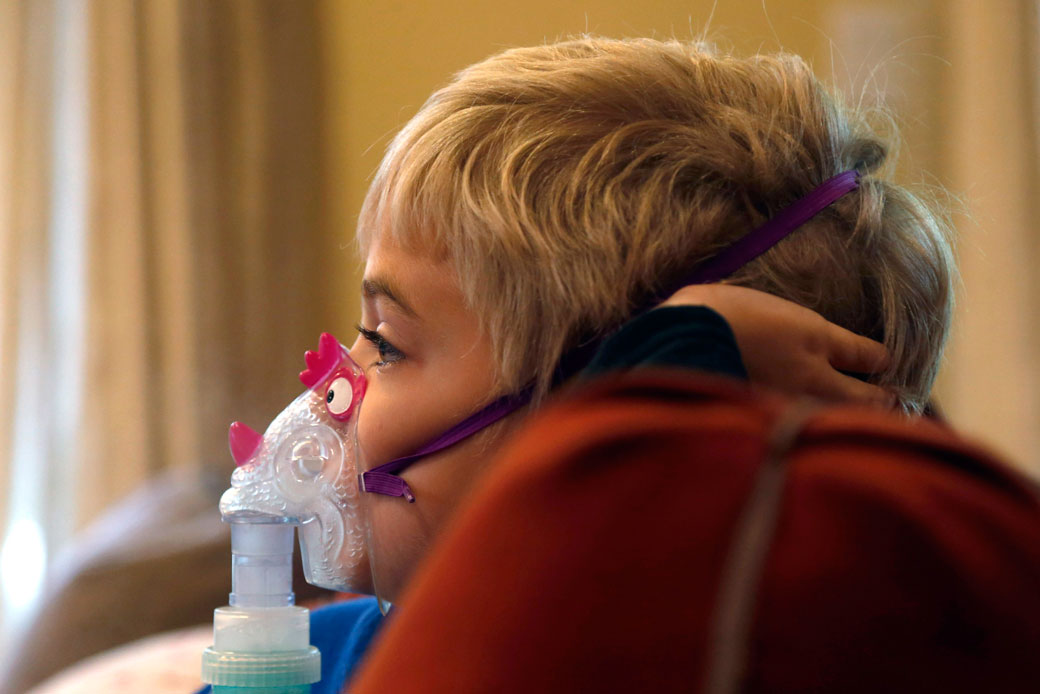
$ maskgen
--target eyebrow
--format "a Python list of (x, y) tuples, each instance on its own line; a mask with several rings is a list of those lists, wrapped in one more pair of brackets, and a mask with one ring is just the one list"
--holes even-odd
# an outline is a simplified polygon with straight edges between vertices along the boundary
[(402, 312), (410, 317), (414, 318), (418, 317), (416, 312), (401, 296), (399, 291), (390, 279), (377, 277), (369, 279), (363, 279), (362, 284), (362, 292), (366, 298), (374, 298), (383, 297), (389, 300), (398, 306)]

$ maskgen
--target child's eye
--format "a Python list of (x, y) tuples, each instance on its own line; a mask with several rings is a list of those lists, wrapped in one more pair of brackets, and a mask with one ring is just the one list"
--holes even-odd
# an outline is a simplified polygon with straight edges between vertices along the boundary
[(367, 329), (361, 325), (357, 325), (356, 328), (362, 337), (371, 343), (379, 351), (380, 361), (375, 362), (375, 366), (383, 366), (397, 362), (403, 359), (405, 355), (397, 348), (376, 331)]

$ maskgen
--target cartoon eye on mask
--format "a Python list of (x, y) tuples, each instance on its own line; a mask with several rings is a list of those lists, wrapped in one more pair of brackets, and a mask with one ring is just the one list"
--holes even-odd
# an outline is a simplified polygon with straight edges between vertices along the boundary
[(352, 373), (348, 371), (342, 371), (332, 378), (326, 390), (325, 397), (326, 407), (330, 416), (340, 421), (349, 420), (354, 404), (359, 402), (364, 390), (364, 381), (352, 380)]

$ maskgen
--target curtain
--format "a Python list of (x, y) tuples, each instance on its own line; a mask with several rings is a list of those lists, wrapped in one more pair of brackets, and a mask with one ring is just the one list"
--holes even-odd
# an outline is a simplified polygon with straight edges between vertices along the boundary
[(323, 324), (322, 262), (327, 253), (320, 221), (316, 14), (311, 3), (187, 0), (175, 3), (123, 1), (92, 4), (92, 181), (88, 377), (90, 397), (98, 400), (85, 416), (81, 515), (85, 519), (159, 469), (173, 465), (229, 465), (224, 436), (231, 417), (262, 427), (294, 393), (293, 370)]
[(991, 444), (1024, 469), (1040, 477), (1040, 337), (1040, 279), (1036, 271), (1040, 258), (1040, 183), (1037, 176), (1040, 59), (1038, 55), (1037, 4), (1032, 0), (1006, 0), (990, 3), (956, 0), (942, 6), (946, 54), (950, 62), (942, 92), (945, 124), (941, 145), (943, 170), (951, 189), (965, 197), (966, 212), (956, 220), (962, 284), (947, 365), (940, 386), (941, 399), (956, 427)]
[[(57, 379), (68, 375), (64, 368), (56, 369), (46, 350), (46, 337), (67, 326), (48, 320), (52, 303), (49, 231), (56, 216), (52, 196), (55, 82), (57, 9), (52, 3), (22, 3), (0, 2), (0, 446), (0, 504), (3, 545), (0, 554), (3, 606), (0, 616), (7, 620), (30, 599), (44, 568), (43, 542), (47, 520), (43, 500), (50, 477), (47, 459), (65, 444), (63, 423), (48, 415), (43, 387), (54, 393)], [(49, 375), (52, 383), (39, 388), (39, 380)], [(56, 411), (68, 411), (63, 404)]]
[[(80, 527), (156, 473), (173, 468), (229, 475), (233, 466), (226, 449), (226, 427), (237, 418), (260, 430), (301, 388), (294, 375), (301, 370), (302, 353), (337, 316), (338, 304), (325, 279), (342, 260), (323, 220), (319, 28), (316, 3), (273, 0), (41, 0), (30, 3), (0, 1), (0, 332), (0, 537), (7, 537), (20, 518), (32, 520), (51, 559)], [(30, 542), (7, 546), (9, 562), (21, 561)]]

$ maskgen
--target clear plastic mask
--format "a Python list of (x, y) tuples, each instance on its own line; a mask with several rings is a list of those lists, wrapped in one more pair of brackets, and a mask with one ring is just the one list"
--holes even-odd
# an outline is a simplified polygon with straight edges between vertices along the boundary
[(366, 538), (366, 528), (360, 503), (358, 483), (357, 418), (366, 385), (364, 374), (337, 339), (327, 333), (320, 336), (319, 351), (306, 353), (307, 370), (299, 375), (307, 389), (273, 420), (262, 436), (240, 423), (233, 424), (229, 433), (229, 443), (238, 466), (232, 476), (231, 487), (222, 496), (219, 507), (224, 519), (233, 522), (282, 522), (298, 524), (305, 579), (314, 585), (338, 591), (372, 593)]

